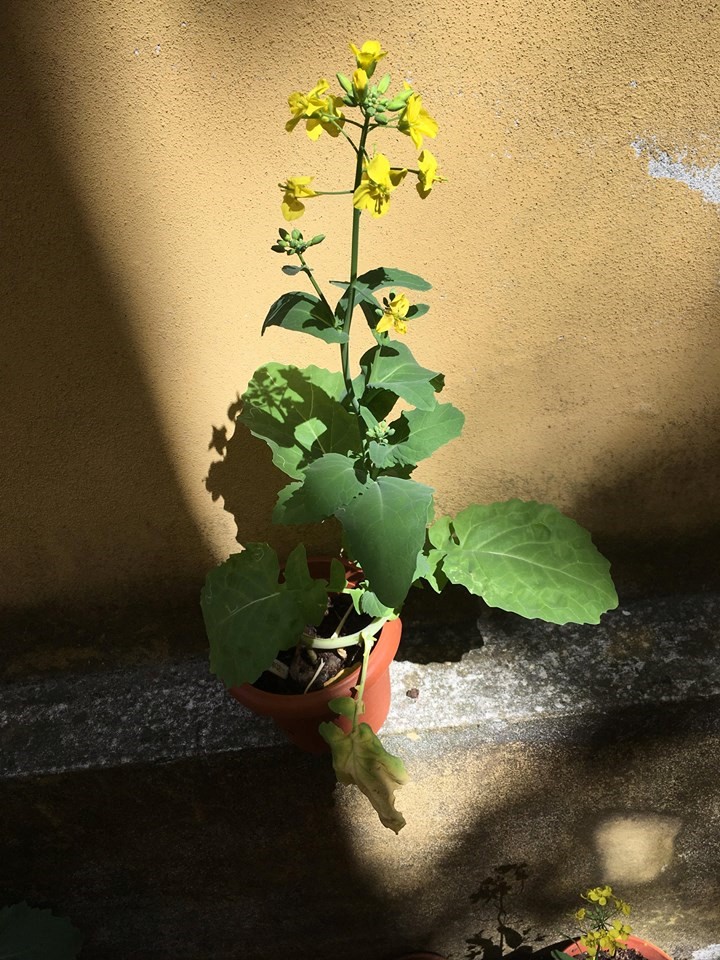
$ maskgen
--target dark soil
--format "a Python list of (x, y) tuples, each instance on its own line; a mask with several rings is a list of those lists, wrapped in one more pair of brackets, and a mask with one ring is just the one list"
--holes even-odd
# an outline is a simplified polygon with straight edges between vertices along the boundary
[[(321, 689), (343, 672), (354, 668), (361, 659), (362, 651), (358, 644), (336, 650), (318, 650), (301, 644), (289, 650), (279, 652), (276, 657), (274, 670), (263, 673), (253, 686), (266, 692), (285, 694), (299, 694)], [(307, 632), (322, 638), (330, 638), (353, 601), (346, 595), (333, 595), (329, 600), (327, 613), (318, 628), (307, 627)], [(342, 635), (354, 634), (372, 621), (370, 616), (358, 614), (352, 609), (343, 626)]]

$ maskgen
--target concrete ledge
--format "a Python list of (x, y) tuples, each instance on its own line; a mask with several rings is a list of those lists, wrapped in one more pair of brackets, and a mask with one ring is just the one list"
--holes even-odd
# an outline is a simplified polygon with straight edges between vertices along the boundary
[[(399, 660), (392, 665), (393, 703), (384, 731), (386, 735), (413, 734), (439, 729), (482, 724), (485, 738), (502, 737), (504, 723), (540, 717), (559, 718), (601, 714), (632, 705), (673, 703), (720, 695), (720, 597), (703, 596), (633, 603), (606, 616), (600, 626), (553, 626), (492, 611), (477, 620), (443, 628), (407, 623)], [(208, 670), (206, 658), (193, 658), (180, 663), (124, 668), (96, 674), (64, 675), (0, 687), (0, 778), (111, 767), (129, 763), (152, 763), (276, 745), (284, 741), (271, 722), (254, 716), (232, 700)], [(424, 659), (429, 649), (467, 650), (457, 662), (416, 663), (413, 659)], [(405, 696), (411, 687), (421, 691), (417, 700)]]

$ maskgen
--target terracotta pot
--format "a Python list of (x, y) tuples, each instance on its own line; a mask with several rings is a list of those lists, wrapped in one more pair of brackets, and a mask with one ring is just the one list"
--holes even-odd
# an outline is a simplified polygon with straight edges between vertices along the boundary
[[(648, 960), (673, 960), (670, 956), (661, 949), (653, 944), (638, 937), (631, 935), (627, 939), (626, 947), (636, 951)], [(586, 953), (585, 948), (575, 942), (563, 950), (570, 956), (576, 957)]]
[[(284, 695), (265, 692), (250, 684), (230, 688), (229, 693), (241, 703), (257, 714), (272, 717), (275, 722), (299, 748), (314, 753), (328, 753), (330, 748), (318, 732), (320, 722), (333, 720), (347, 732), (352, 724), (349, 719), (339, 717), (328, 708), (327, 703), (336, 697), (349, 696), (358, 680), (360, 665), (352, 673), (322, 689), (305, 694)], [(364, 693), (365, 713), (362, 718), (377, 733), (387, 717), (390, 705), (390, 680), (389, 667), (398, 649), (402, 628), (400, 618), (384, 625), (370, 655)], [(328, 577), (330, 560), (310, 558), (307, 563), (314, 578)], [(355, 568), (348, 568), (348, 583), (359, 582), (363, 575)]]

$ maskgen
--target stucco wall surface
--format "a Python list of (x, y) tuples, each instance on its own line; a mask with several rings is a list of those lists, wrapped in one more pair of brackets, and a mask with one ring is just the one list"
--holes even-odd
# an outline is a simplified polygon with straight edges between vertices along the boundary
[[(122, 589), (199, 584), (206, 567), (242, 541), (266, 539), (285, 549), (296, 532), (269, 529), (269, 514), (281, 481), (263, 444), (234, 432), (226, 413), (256, 367), (270, 359), (338, 368), (337, 348), (275, 328), (260, 340), (260, 326), (271, 301), (295, 285), (269, 248), (281, 221), (277, 183), (290, 175), (314, 174), (333, 190), (351, 185), (352, 153), (345, 142), (285, 132), (288, 94), (354, 66), (347, 42), (381, 39), (394, 81), (410, 80), (441, 127), (433, 148), (448, 179), (421, 202), (408, 178), (383, 219), (363, 222), (361, 268), (390, 264), (420, 273), (433, 282), (430, 313), (413, 325), (407, 341), (422, 364), (447, 373), (445, 396), (468, 415), (465, 433), (418, 470), (418, 478), (436, 488), (439, 512), (512, 496), (555, 502), (607, 542), (702, 536), (718, 523), (720, 308), (720, 79), (720, 9), (705, 0), (568, 0), (400, 1), (381, 10), (351, 9), (332, 0), (287, 5), (195, 0), (6, 0), (0, 12), (4, 250), (0, 270), (4, 320), (2, 393), (5, 484), (1, 522), (2, 604), (16, 606), (71, 598), (98, 599)], [(301, 227), (329, 238), (311, 258), (319, 282), (346, 277), (351, 214), (348, 197), (312, 199)], [(415, 164), (409, 138), (389, 135), (376, 143), (398, 164)], [(306, 531), (311, 547), (329, 546), (336, 534), (322, 527)]]

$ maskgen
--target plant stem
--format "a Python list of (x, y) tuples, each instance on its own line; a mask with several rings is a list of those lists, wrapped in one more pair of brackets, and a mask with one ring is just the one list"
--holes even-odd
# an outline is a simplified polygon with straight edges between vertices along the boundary
[[(355, 304), (355, 290), (353, 285), (357, 278), (358, 272), (360, 220), (361, 211), (353, 207), (353, 218), (351, 248), (350, 283), (346, 313), (344, 320), (343, 330), (348, 336), (347, 342), (340, 344), (342, 371), (346, 389), (356, 413), (359, 414), (359, 404), (354, 392), (349, 367), (349, 337), (353, 311)], [(361, 134), (357, 156), (353, 192), (358, 188), (362, 179), (366, 140), (369, 132), (370, 118), (366, 115)]]
[(368, 626), (357, 632), (352, 634), (340, 637), (322, 638), (313, 638), (307, 645), (315, 649), (328, 650), (337, 649), (358, 643), (363, 642), (364, 637), (373, 638), (382, 628), (388, 620), (388, 617), (383, 617), (373, 622)]
[(359, 721), (359, 717), (363, 715), (364, 711), (364, 704), (363, 700), (364, 688), (366, 680), (369, 657), (374, 641), (372, 638), (366, 637), (361, 631), (361, 639), (363, 643), (363, 658), (358, 683), (355, 689), (354, 708), (352, 722), (352, 729), (353, 733), (357, 729)]
[(320, 298), (331, 314), (335, 313), (334, 312), (322, 291), (313, 274), (306, 262), (302, 253), (296, 251), (301, 264), (312, 285)]

